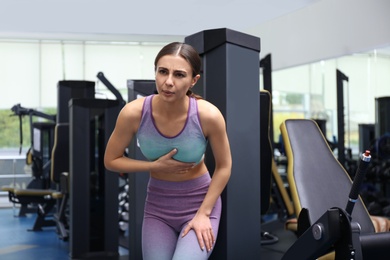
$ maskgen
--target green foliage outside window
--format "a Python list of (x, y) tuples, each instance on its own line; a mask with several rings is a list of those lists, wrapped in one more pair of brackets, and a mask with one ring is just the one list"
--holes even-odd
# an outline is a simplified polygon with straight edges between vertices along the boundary
[(290, 93), (286, 95), (286, 102), (291, 105), (299, 105), (303, 103), (303, 95), (301, 94)]
[[(0, 110), (0, 149), (5, 148), (16, 148), (20, 147), (21, 138), (20, 137), (20, 123), (19, 116), (16, 115), (9, 109), (6, 110)], [(22, 147), (30, 147), (31, 141), (31, 135), (30, 120), (28, 115), (24, 115), (26, 116), (22, 116), (22, 130), (23, 140)], [(48, 108), (50, 109), (45, 109), (40, 111), (46, 114), (52, 115), (56, 114), (56, 109), (52, 108)], [(33, 116), (33, 122), (40, 121), (48, 121), (42, 118), (38, 118), (37, 116)]]

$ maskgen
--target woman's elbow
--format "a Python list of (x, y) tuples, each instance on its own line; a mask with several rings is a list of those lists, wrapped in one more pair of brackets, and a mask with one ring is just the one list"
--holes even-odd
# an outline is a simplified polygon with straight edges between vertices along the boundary
[(113, 162), (113, 160), (106, 154), (105, 153), (104, 160), (104, 165), (107, 170), (114, 171)]

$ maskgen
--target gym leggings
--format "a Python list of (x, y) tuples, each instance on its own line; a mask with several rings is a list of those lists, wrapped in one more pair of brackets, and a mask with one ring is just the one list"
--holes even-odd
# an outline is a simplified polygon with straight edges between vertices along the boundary
[[(193, 218), (200, 206), (208, 190), (211, 179), (208, 172), (203, 175), (195, 179), (181, 182), (176, 182), (164, 181), (150, 178), (147, 191), (147, 196), (145, 205), (144, 218), (142, 230), (142, 248), (144, 260), (174, 260), (207, 259), (210, 255), (212, 251), (208, 252), (205, 248), (202, 252), (195, 233), (192, 229), (185, 237), (181, 236), (183, 230), (189, 221)], [(221, 200), (219, 197), (210, 215), (210, 219), (215, 239), (217, 236), (221, 212)]]

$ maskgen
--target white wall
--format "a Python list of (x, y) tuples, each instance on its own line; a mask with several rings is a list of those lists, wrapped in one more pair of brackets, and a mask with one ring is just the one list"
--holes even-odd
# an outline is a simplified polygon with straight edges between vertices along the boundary
[(98, 81), (96, 76), (99, 72), (103, 72), (109, 81), (127, 98), (127, 79), (154, 79), (154, 73), (153, 61), (156, 55), (163, 45), (162, 44), (148, 45), (135, 44), (131, 45), (121, 44), (74, 42), (65, 43), (57, 41), (4, 41), (0, 40), (0, 109), (9, 109), (14, 105), (18, 103), (27, 108), (56, 107), (57, 101), (57, 85), (59, 80), (86, 80), (96, 82), (95, 91), (100, 94), (99, 98), (114, 98), (104, 85)]
[[(313, 62), (386, 46), (390, 46), (390, 0), (319, 0), (310, 3), (307, 7), (270, 21), (243, 30), (241, 31), (261, 38), (262, 45), (261, 56), (272, 52), (273, 58), (273, 69), (275, 70)], [(154, 8), (135, 10), (134, 3), (123, 0), (85, 0), (81, 1), (45, 0), (0, 0), (0, 38), (24, 38), (45, 39), (50, 38), (61, 39), (94, 40), (156, 41), (167, 42), (177, 40), (183, 40), (186, 35), (180, 34), (183, 24), (178, 24), (169, 28), (170, 32), (177, 30), (177, 35), (160, 35), (142, 34), (139, 24), (133, 23), (130, 18), (138, 18), (140, 23), (145, 23), (149, 31), (158, 32), (168, 28), (160, 28), (175, 19), (175, 12), (167, 13), (160, 13), (158, 6), (165, 3), (154, 2)], [(199, 24), (203, 21), (202, 17), (205, 13), (206, 7), (197, 5), (195, 9), (188, 8), (188, 16), (187, 27)], [(148, 23), (160, 15), (165, 23), (158, 24)], [(240, 13), (235, 19), (237, 24), (247, 16)], [(214, 6), (213, 2), (201, 2), (205, 5)], [(253, 9), (261, 10), (262, 6), (253, 6)], [(204, 10), (199, 12), (200, 6)], [(205, 30), (211, 28), (203, 28), (199, 30)]]
[[(390, 0), (319, 0), (297, 11), (254, 27), (248, 28), (242, 32), (261, 37), (261, 57), (271, 52), (273, 69), (278, 70), (319, 61), (383, 47), (390, 47)], [(131, 35), (127, 32), (132, 31), (136, 24), (128, 23), (129, 17), (139, 16), (148, 21), (157, 12), (155, 9), (146, 11), (132, 9), (131, 3), (123, 0), (113, 0), (110, 5), (106, 0), (86, 0), (82, 1), (44, 0), (0, 0), (0, 38), (61, 39), (122, 41), (157, 41), (168, 42), (172, 40), (181, 40), (186, 36), (142, 35)], [(155, 24), (154, 28), (158, 28), (162, 25)]]
[(349, 54), (390, 46), (390, 0), (322, 0), (302, 9), (256, 27), (250, 28), (245, 33), (259, 36), (261, 39), (261, 56), (272, 53), (272, 65), (274, 70), (310, 63), (316, 61), (343, 56)]

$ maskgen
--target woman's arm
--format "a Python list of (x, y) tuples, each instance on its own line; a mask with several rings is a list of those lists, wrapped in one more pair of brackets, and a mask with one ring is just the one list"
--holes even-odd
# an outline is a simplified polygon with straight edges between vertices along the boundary
[(149, 171), (150, 169), (150, 162), (132, 159), (124, 156), (125, 149), (127, 148), (134, 137), (138, 128), (140, 122), (142, 109), (143, 99), (137, 99), (125, 105), (120, 112), (117, 119), (115, 127), (110, 137), (105, 150), (104, 163), (106, 168), (112, 171), (123, 173)]
[(183, 236), (187, 234), (190, 229), (194, 229), (197, 234), (199, 243), (203, 249), (204, 244), (209, 251), (215, 241), (214, 234), (211, 229), (211, 225), (209, 219), (212, 210), (218, 198), (226, 186), (231, 174), (232, 161), (229, 142), (226, 130), (226, 124), (222, 114), (215, 106), (206, 101), (198, 101), (200, 117), (203, 130), (210, 143), (213, 153), (215, 161), (215, 169), (212, 175), (212, 179), (207, 193), (196, 215), (183, 232)]
[(210, 143), (215, 161), (215, 167), (208, 192), (198, 212), (203, 214), (210, 215), (212, 209), (216, 201), (226, 186), (230, 177), (231, 172), (232, 162), (230, 147), (226, 130), (226, 123), (220, 111), (214, 106), (210, 104), (207, 115), (202, 122), (202, 126)]
[(115, 127), (110, 137), (106, 147), (104, 159), (105, 167), (109, 170), (120, 173), (143, 172), (157, 171), (161, 173), (177, 173), (186, 172), (193, 167), (193, 163), (185, 163), (177, 161), (172, 158), (177, 151), (175, 149), (153, 162), (141, 160), (138, 160), (124, 156), (124, 152), (132, 140), (135, 136), (139, 126), (141, 118), (142, 109), (144, 98), (140, 98), (128, 103), (121, 111), (118, 116)]

